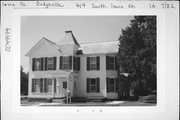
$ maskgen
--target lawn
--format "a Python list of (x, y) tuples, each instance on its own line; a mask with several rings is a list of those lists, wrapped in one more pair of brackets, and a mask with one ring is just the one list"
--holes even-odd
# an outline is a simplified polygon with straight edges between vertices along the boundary
[(113, 100), (90, 100), (90, 101), (86, 99), (82, 98), (77, 98), (72, 100), (74, 101), (68, 104), (65, 102), (66, 98), (62, 99), (58, 99), (61, 101), (49, 101), (49, 99), (28, 99), (26, 95), (26, 97), (21, 97), (21, 105), (24, 106), (156, 106), (156, 95), (150, 95), (146, 96), (140, 96), (138, 100), (136, 101), (131, 101), (125, 100), (127, 101)]

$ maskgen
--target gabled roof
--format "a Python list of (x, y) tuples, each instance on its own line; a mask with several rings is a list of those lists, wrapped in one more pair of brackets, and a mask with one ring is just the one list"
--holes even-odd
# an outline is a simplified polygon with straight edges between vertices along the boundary
[(118, 53), (119, 45), (119, 41), (111, 41), (99, 42), (89, 43), (85, 43), (79, 44), (75, 38), (72, 32), (73, 31), (66, 31), (65, 37), (57, 43), (57, 44), (51, 41), (46, 38), (43, 37), (34, 47), (30, 49), (30, 50), (26, 55), (26, 56), (30, 56), (33, 52), (35, 52), (36, 49), (41, 46), (42, 43), (43, 45), (43, 41), (47, 42), (49, 44), (53, 47), (59, 52), (62, 53), (61, 48), (62, 47), (58, 45), (71, 44), (77, 44), (75, 45), (79, 46), (77, 53), (76, 53), (77, 55), (82, 54), (99, 54), (114, 53)]
[(64, 38), (57, 43), (57, 45), (71, 44), (75, 44), (80, 47), (80, 46), (73, 34), (72, 31), (65, 31), (66, 34), (65, 34)]
[(79, 48), (79, 52), (82, 52), (82, 54), (92, 54), (107, 53), (117, 53), (118, 51), (119, 45), (119, 41), (107, 41), (105, 42), (100, 42), (88, 43), (80, 44), (81, 48)]
[(35, 45), (35, 46), (31, 48), (25, 56), (29, 56), (33, 51), (41, 45), (43, 41), (47, 42), (49, 44), (53, 47), (59, 52), (61, 53), (61, 51), (57, 45), (55, 45), (57, 44), (53, 42), (44, 37), (42, 37)]

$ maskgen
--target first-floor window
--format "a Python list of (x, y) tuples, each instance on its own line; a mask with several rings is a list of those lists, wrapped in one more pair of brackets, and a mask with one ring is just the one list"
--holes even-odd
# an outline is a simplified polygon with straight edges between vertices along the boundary
[(40, 79), (33, 79), (32, 82), (32, 92), (40, 92)]
[(45, 89), (45, 92), (52, 92), (52, 79), (43, 79), (45, 80), (45, 84), (44, 82), (45, 86), (43, 87), (47, 87)]
[(116, 79), (114, 78), (107, 78), (107, 92), (116, 92)]
[(98, 78), (87, 78), (87, 92), (89, 93), (90, 92), (95, 93), (100, 92), (100, 79)]
[(45, 92), (51, 93), (52, 91), (52, 79), (43, 78), (45, 79), (42, 78), (40, 79), (32, 79), (32, 92), (37, 93), (45, 93), (43, 92), (47, 93)]

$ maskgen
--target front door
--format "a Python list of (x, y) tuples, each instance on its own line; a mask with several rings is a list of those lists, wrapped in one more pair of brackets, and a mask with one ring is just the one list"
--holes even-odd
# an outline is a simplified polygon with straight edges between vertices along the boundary
[(64, 78), (59, 78), (57, 81), (57, 97), (63, 98), (61, 97), (66, 97), (67, 89), (67, 80)]

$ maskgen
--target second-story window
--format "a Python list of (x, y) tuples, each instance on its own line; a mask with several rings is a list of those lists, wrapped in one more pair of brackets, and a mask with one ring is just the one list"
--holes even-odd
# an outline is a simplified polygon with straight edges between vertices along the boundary
[(118, 68), (117, 69), (118, 66), (117, 61), (117, 57), (115, 56), (106, 56), (106, 69), (109, 70), (117, 70)]
[(72, 68), (72, 56), (67, 56), (63, 57), (65, 56), (60, 56), (60, 70), (71, 70)]
[(44, 58), (33, 58), (32, 61), (32, 71), (42, 71), (43, 69), (43, 64)]
[(41, 59), (40, 58), (36, 58), (35, 61), (35, 70), (41, 70)]
[(69, 57), (63, 57), (62, 62), (62, 68), (65, 69), (69, 69)]
[(96, 57), (90, 57), (90, 70), (96, 70), (97, 66), (96, 61)]
[(100, 57), (98, 56), (96, 57), (87, 57), (87, 71), (92, 70), (100, 70)]
[(47, 70), (53, 70), (54, 65), (53, 62), (53, 57), (49, 57), (51, 58), (47, 58)]

